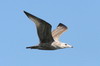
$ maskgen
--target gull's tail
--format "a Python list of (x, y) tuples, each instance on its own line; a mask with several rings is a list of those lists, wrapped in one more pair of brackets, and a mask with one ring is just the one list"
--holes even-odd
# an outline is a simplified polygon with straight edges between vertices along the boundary
[(39, 46), (29, 46), (31, 47), (26, 47), (26, 49), (38, 49)]

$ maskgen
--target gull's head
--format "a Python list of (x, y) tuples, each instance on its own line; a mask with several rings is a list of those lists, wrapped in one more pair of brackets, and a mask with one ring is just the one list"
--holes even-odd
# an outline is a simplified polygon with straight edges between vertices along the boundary
[(61, 43), (61, 47), (64, 48), (73, 48), (73, 46), (68, 44), (63, 43), (62, 45)]

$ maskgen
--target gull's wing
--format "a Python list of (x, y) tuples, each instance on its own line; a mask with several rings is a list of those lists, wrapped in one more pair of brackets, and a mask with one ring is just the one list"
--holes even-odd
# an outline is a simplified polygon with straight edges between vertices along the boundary
[(52, 35), (55, 40), (59, 40), (59, 36), (68, 29), (68, 27), (61, 23), (60, 23), (55, 30), (52, 31)]
[(38, 35), (41, 43), (44, 43), (53, 42), (54, 40), (51, 33), (51, 28), (52, 26), (50, 24), (43, 20), (25, 11), (24, 12), (28, 17), (30, 19), (36, 24), (37, 30)]

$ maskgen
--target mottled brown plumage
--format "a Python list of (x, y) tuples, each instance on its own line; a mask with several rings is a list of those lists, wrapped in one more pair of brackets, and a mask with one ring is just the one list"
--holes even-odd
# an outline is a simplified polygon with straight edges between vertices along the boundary
[(68, 29), (64, 24), (60, 23), (57, 27), (56, 29), (51, 32), (51, 30), (52, 26), (48, 23), (42, 19), (39, 18), (25, 11), (24, 12), (27, 16), (27, 17), (33, 21), (35, 23), (37, 28), (37, 32), (39, 37), (40, 42), (39, 45), (27, 47), (27, 48), (36, 49), (48, 50), (52, 50), (64, 48), (71, 48), (72, 46), (61, 42), (59, 41), (58, 40), (60, 35)]

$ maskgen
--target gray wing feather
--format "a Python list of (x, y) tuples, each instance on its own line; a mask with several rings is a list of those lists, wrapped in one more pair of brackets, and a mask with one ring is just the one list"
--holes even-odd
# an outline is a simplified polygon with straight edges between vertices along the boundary
[(52, 35), (55, 40), (59, 40), (60, 35), (68, 29), (68, 27), (61, 23), (60, 23), (55, 30), (52, 31)]
[(24, 12), (28, 17), (29, 18), (36, 24), (37, 30), (38, 35), (41, 43), (44, 43), (53, 42), (54, 40), (52, 36), (51, 31), (52, 26), (50, 24), (43, 20), (25, 11)]

